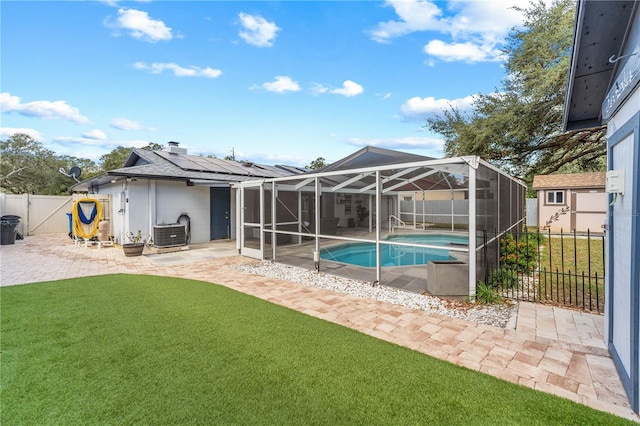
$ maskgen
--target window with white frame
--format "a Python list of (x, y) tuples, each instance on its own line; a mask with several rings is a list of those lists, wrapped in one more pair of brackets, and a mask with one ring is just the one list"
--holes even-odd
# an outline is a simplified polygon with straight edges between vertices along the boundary
[(547, 191), (546, 194), (546, 203), (549, 204), (564, 204), (564, 191)]

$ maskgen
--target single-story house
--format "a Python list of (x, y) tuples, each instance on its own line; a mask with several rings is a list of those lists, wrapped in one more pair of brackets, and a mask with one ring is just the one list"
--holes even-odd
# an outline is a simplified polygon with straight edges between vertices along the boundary
[[(246, 180), (290, 176), (304, 173), (307, 169), (289, 166), (275, 166), (190, 155), (176, 142), (169, 142), (167, 150), (153, 151), (133, 148), (123, 166), (74, 185), (71, 191), (92, 194), (109, 195), (111, 210), (104, 215), (110, 219), (110, 230), (116, 242), (120, 244), (127, 242), (126, 235), (130, 232), (136, 233), (140, 229), (145, 240), (151, 239), (158, 245), (178, 245), (186, 243), (202, 243), (217, 239), (235, 238), (236, 226), (236, 209), (235, 192), (231, 188), (233, 184)], [(176, 235), (172, 226), (178, 223), (185, 227), (184, 239), (167, 240), (163, 234)]]
[[(200, 243), (219, 238), (235, 239), (239, 254), (255, 258), (277, 260), (282, 250), (294, 249), (302, 263), (320, 265), (321, 247), (343, 240), (349, 250), (360, 251), (361, 243), (376, 250), (365, 255), (367, 261), (374, 260), (374, 268), (358, 263), (345, 262), (367, 269), (372, 282), (407, 281), (406, 273), (413, 273), (421, 286), (425, 285), (424, 269), (438, 261), (439, 275), (455, 276), (456, 292), (439, 295), (474, 296), (476, 282), (486, 276), (488, 262), (495, 259), (499, 235), (524, 224), (525, 185), (476, 156), (439, 159), (374, 147), (365, 147), (339, 161), (314, 171), (284, 166), (269, 166), (188, 155), (177, 143), (170, 143), (167, 151), (132, 150), (123, 167), (72, 186), (73, 191), (110, 197), (109, 205), (111, 228), (117, 243), (127, 242), (126, 234), (139, 230), (158, 247), (166, 246), (167, 233), (174, 236), (186, 228), (187, 242)], [(437, 239), (424, 242), (391, 239), (382, 241), (382, 232), (392, 233), (401, 230), (426, 233), (438, 229)], [(399, 265), (394, 261), (407, 254), (412, 263)], [(389, 249), (389, 258), (383, 261), (382, 246)], [(420, 252), (414, 248), (428, 248), (428, 259)], [(322, 260), (323, 265), (337, 261), (332, 258)], [(185, 244), (184, 237), (171, 245)], [(437, 291), (450, 291), (438, 286)], [(341, 268), (338, 261), (332, 267)]]
[(578, 0), (577, 6), (572, 57), (565, 104), (563, 123), (565, 130), (576, 131), (607, 124), (607, 179), (608, 209), (606, 230), (605, 307), (605, 339), (632, 406), (636, 412), (640, 412), (640, 155), (640, 24), (639, 1), (592, 1)]
[[(166, 150), (132, 149), (123, 166), (74, 185), (71, 190), (77, 193), (84, 193), (108, 200), (104, 216), (110, 221), (110, 230), (117, 244), (127, 243), (127, 233), (141, 231), (145, 240), (162, 246), (155, 236), (161, 227), (179, 224), (187, 226), (187, 243), (202, 243), (222, 238), (236, 239), (243, 229), (240, 224), (243, 217), (238, 209), (238, 184), (247, 181), (297, 176), (311, 171), (304, 168), (281, 165), (276, 166), (190, 155), (176, 142), (169, 142)], [(434, 159), (429, 157), (373, 147), (365, 147), (321, 170), (325, 172), (340, 171), (360, 167), (363, 162), (388, 165)], [(329, 216), (321, 222), (335, 233), (341, 228), (354, 227), (358, 222), (358, 208), (363, 205), (363, 194), (346, 194), (336, 198), (324, 197), (322, 208)], [(316, 218), (310, 216), (312, 200), (304, 196), (305, 211), (302, 218), (309, 228), (313, 227)], [(429, 181), (431, 190), (449, 187), (436, 181)], [(338, 183), (345, 179), (335, 175), (332, 181)]]
[(538, 175), (534, 176), (533, 187), (537, 192), (537, 205), (538, 229), (552, 232), (567, 231), (585, 232), (589, 231), (599, 233), (603, 231), (607, 212), (607, 196), (605, 192), (605, 172), (600, 172), (585, 173)]

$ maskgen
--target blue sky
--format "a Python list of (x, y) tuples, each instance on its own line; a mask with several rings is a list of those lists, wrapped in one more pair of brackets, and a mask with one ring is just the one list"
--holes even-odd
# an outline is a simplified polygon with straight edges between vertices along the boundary
[(1, 17), (0, 136), (3, 140), (16, 131), (27, 132), (57, 154), (96, 159), (118, 146), (135, 147), (177, 140), (191, 154), (227, 156), (235, 149), (236, 158), (271, 164), (305, 165), (320, 156), (332, 162), (368, 145), (442, 157), (442, 140), (424, 128), (425, 118), (452, 104), (466, 110), (474, 94), (495, 92), (505, 74), (500, 50), (510, 29), (521, 24), (521, 16), (512, 6), (527, 6), (528, 0), (425, 1), (218, 1), (44, 1), (3, 1), (0, 6)]

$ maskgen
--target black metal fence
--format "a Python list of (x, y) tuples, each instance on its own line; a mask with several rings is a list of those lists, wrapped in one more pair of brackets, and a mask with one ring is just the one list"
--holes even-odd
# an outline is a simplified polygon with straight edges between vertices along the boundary
[(580, 233), (525, 232), (512, 232), (502, 235), (481, 230), (479, 234), (481, 272), (484, 276), (484, 282), (492, 287), (504, 297), (537, 303), (543, 303), (576, 308), (591, 312), (604, 313), (605, 238), (603, 234)]

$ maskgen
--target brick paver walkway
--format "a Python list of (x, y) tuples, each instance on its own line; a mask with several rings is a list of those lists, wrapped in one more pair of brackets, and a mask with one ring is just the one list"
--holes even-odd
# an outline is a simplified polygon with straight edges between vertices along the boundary
[(550, 393), (639, 422), (640, 418), (632, 411), (602, 337), (603, 320), (601, 316), (520, 302), (515, 329), (505, 329), (487, 326), (368, 299), (333, 292), (277, 279), (248, 274), (235, 269), (234, 265), (254, 261), (235, 254), (233, 242), (213, 243), (204, 248), (176, 253), (156, 254), (127, 258), (118, 247), (94, 248), (76, 248), (64, 234), (30, 236), (14, 245), (0, 246), (0, 285), (11, 285), (84, 276), (117, 273), (133, 273), (182, 277), (220, 284), (253, 296), (312, 315), (474, 370), (481, 371), (508, 381)]

